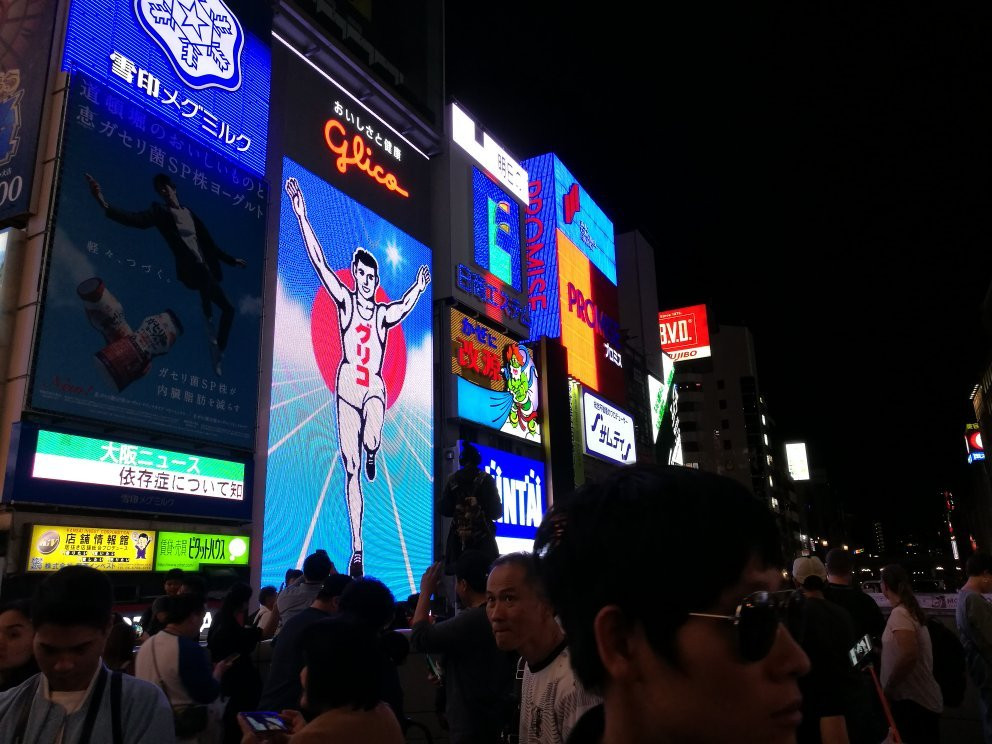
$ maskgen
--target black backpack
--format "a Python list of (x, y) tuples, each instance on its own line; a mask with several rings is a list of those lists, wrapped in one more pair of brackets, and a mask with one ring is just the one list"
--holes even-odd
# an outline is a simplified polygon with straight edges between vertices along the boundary
[(932, 616), (926, 623), (931, 638), (933, 662), (933, 674), (940, 687), (945, 707), (959, 707), (963, 702), (967, 685), (966, 659), (963, 646), (956, 633)]

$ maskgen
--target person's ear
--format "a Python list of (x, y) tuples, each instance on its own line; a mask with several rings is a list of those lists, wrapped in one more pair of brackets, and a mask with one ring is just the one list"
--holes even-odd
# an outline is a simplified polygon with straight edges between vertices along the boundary
[(609, 605), (599, 610), (593, 622), (593, 628), (599, 657), (610, 679), (618, 680), (632, 677), (636, 666), (636, 643), (634, 637), (634, 629), (630, 621), (617, 605)]

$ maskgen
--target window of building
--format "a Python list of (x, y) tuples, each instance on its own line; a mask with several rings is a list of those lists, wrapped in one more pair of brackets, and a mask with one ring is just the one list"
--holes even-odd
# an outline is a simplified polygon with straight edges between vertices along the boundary
[(725, 429), (729, 429), (730, 427), (730, 421), (724, 418), (721, 422), (721, 428)]
[(725, 400), (719, 400), (718, 402), (718, 406), (720, 410), (725, 410), (727, 407), (727, 401)]
[(769, 435), (765, 434), (763, 435), (763, 439), (765, 446), (769, 446), (769, 441), (768, 436)]

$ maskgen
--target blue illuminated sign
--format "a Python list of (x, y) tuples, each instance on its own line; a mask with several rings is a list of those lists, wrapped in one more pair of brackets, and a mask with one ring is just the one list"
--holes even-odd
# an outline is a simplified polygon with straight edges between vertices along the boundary
[(476, 264), (504, 283), (519, 291), (521, 287), (520, 268), (521, 250), (519, 220), (519, 207), (514, 199), (507, 194), (489, 177), (477, 168), (473, 168), (473, 200), (474, 254)]
[(486, 315), (499, 323), (508, 320), (515, 320), (525, 327), (530, 327), (531, 323), (530, 312), (528, 307), (504, 292), (485, 276), (474, 271), (463, 264), (459, 264), (456, 268), (456, 284), (459, 289), (479, 300), (486, 305)]
[(289, 158), (284, 158), (279, 225), (278, 280), (275, 312), (276, 336), (273, 357), (261, 582), (278, 584), (287, 567), (297, 566), (317, 548), (324, 548), (344, 573), (359, 558), (365, 573), (383, 581), (398, 598), (416, 593), (420, 575), (431, 564), (434, 495), (433, 444), (433, 343), (429, 248)]
[(617, 278), (613, 224), (557, 157), (550, 155), (540, 156), (554, 159), (556, 225), (583, 254), (616, 286)]
[(972, 452), (968, 454), (968, 460), (969, 464), (978, 461), (986, 460), (986, 456), (984, 452)]
[[(269, 36), (272, 18), (262, 3), (244, 2), (236, 6), (247, 8), (240, 20), (222, 0), (200, 0), (187, 6), (179, 2), (153, 2), (149, 0), (73, 1), (70, 7), (62, 69), (84, 71), (119, 95), (139, 104), (142, 108), (176, 126), (197, 141), (259, 175), (265, 173), (270, 73)], [(141, 130), (139, 121), (132, 128)]]
[(557, 338), (561, 336), (561, 319), (559, 297), (559, 283), (554, 174), (553, 163), (554, 157), (549, 155), (533, 159), (528, 165), (530, 202), (526, 211), (525, 226), (526, 251), (525, 272), (531, 317), (531, 339), (538, 339), (542, 337)]
[(503, 515), (496, 523), (496, 538), (500, 553), (505, 553), (533, 549), (533, 540), (547, 508), (545, 470), (543, 462), (473, 443), (480, 453), (482, 469), (494, 478), (503, 506)]

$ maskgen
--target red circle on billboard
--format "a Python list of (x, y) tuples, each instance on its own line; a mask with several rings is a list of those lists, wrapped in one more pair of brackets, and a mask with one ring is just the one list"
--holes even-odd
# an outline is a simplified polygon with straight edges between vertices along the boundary
[(968, 436), (968, 442), (970, 450), (973, 451), (983, 452), (984, 450), (980, 431), (971, 431)]
[[(321, 286), (316, 293), (311, 309), (311, 340), (315, 357), (323, 379), (329, 390), (335, 391), (337, 373), (342, 354), (338, 308), (326, 290)], [(385, 350), (383, 358), (382, 375), (386, 390), (386, 409), (390, 408), (399, 396), (405, 380), (407, 358), (404, 334), (400, 325), (395, 325), (387, 332)], [(349, 269), (341, 269), (334, 272), (351, 292), (355, 284)], [(375, 300), (380, 303), (391, 302), (381, 286), (376, 289)]]

